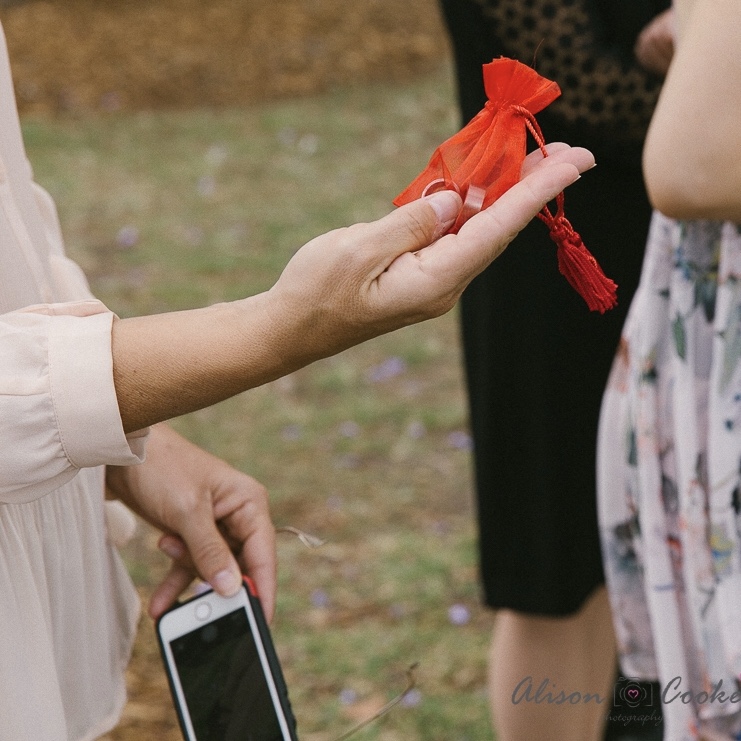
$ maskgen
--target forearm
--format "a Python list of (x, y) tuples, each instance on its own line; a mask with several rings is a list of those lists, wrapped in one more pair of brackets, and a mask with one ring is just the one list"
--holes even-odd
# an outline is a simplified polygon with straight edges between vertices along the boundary
[(312, 361), (310, 342), (301, 347), (290, 334), (286, 322), (273, 311), (268, 292), (242, 300), (194, 310), (118, 320), (114, 322), (112, 337), (114, 380), (124, 430), (128, 432), (216, 403), (236, 394), (274, 379)]
[(741, 44), (741, 33), (738, 16), (741, 6), (737, 0), (702, 0), (687, 19), (687, 29), (682, 35), (650, 128), (644, 152), (644, 169), (647, 186), (653, 205), (668, 216), (685, 219), (702, 218), (741, 221), (741, 158), (738, 154), (741, 141), (738, 122), (741, 115), (741, 61), (737, 52)]

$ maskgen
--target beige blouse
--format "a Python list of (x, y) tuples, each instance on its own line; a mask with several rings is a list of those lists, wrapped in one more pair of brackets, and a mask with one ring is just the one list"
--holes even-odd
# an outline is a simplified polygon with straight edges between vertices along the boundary
[(124, 436), (113, 385), (110, 334), (113, 314), (92, 297), (80, 269), (65, 256), (55, 208), (50, 196), (34, 184), (21, 139), (4, 37), (0, 26), (0, 738), (15, 741), (77, 741), (97, 738), (115, 725), (125, 700), (124, 674), (139, 614), (138, 598), (111, 541), (105, 524), (104, 465), (138, 463), (143, 459), (144, 435)]

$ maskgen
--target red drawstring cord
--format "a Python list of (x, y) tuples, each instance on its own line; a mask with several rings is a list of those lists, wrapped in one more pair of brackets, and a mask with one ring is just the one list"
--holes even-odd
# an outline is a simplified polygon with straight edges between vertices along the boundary
[[(606, 276), (593, 256), (584, 245), (580, 236), (573, 228), (564, 213), (564, 195), (562, 191), (556, 198), (557, 209), (554, 215), (546, 205), (537, 216), (548, 226), (550, 236), (557, 246), (558, 268), (570, 284), (585, 300), (590, 310), (603, 313), (617, 304), (616, 284)], [(526, 125), (544, 156), (548, 156), (542, 132), (533, 114), (522, 106), (516, 105), (512, 107), (525, 118)]]

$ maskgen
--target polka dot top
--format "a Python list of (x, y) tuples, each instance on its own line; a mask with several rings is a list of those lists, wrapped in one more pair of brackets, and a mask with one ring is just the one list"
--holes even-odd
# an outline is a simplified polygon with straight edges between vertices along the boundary
[(635, 39), (643, 25), (662, 9), (661, 3), (633, 0), (475, 0), (481, 8), (489, 32), (495, 36), (502, 55), (511, 57), (534, 67), (542, 75), (558, 82), (563, 94), (538, 117), (549, 140), (557, 138), (590, 147), (601, 156), (628, 156), (633, 160), (639, 160), (641, 146), (659, 93), (661, 80), (640, 67), (633, 54)]

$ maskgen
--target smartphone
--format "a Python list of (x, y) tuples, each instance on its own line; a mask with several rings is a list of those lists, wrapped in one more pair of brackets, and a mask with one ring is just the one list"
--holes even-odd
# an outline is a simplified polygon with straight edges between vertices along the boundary
[(177, 605), (161, 616), (157, 622), (158, 640), (183, 734), (187, 741), (298, 741), (295, 719), (292, 712), (284, 679), (257, 593), (252, 582), (245, 576), (244, 587), (236, 596), (225, 598), (210, 590)]

